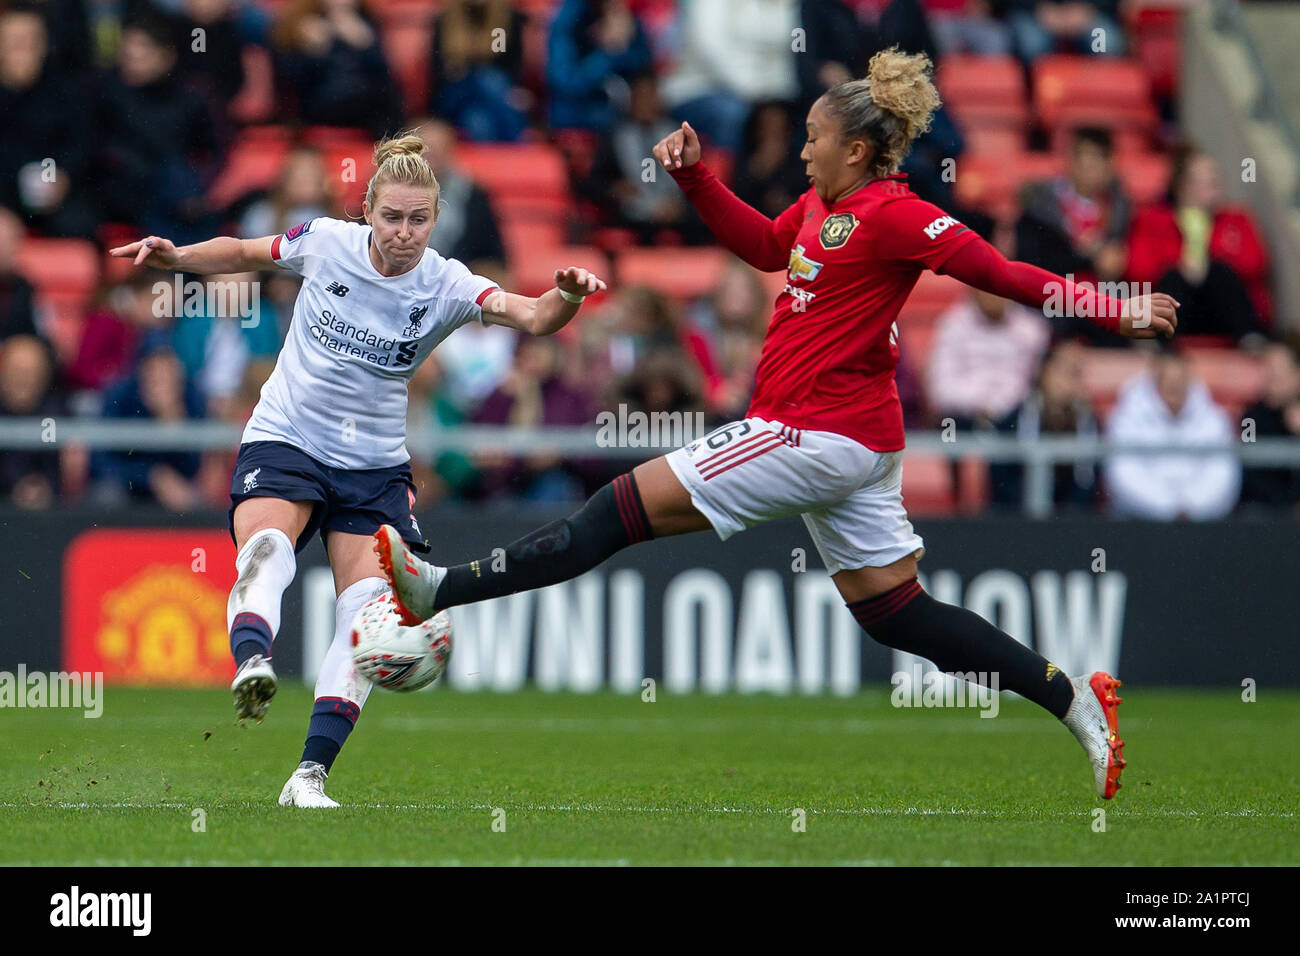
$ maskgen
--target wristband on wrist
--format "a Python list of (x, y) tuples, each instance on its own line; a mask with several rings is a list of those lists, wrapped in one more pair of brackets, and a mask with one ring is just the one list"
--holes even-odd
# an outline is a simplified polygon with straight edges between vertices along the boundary
[(580, 304), (584, 301), (585, 296), (573, 294), (557, 287), (556, 289), (564, 300), (571, 303)]

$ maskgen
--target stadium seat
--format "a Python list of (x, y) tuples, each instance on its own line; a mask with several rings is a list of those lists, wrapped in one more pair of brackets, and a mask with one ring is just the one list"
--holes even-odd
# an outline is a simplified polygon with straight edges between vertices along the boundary
[(53, 346), (60, 361), (70, 360), (75, 354), (81, 335), (85, 310), (95, 293), (99, 283), (100, 269), (99, 250), (93, 242), (81, 239), (28, 238), (20, 245), (17, 256), (17, 269), (34, 287), (39, 308), (40, 329)]
[(1063, 55), (1052, 55), (1039, 58), (1033, 65), (1033, 96), (1036, 116), (1044, 129), (1053, 130), (1060, 126), (1095, 125), (1125, 128), (1153, 128), (1158, 120), (1151, 98), (1149, 81), (1139, 65), (1127, 59)]
[(569, 179), (563, 155), (557, 147), (545, 143), (517, 144), (461, 143), (456, 148), (456, 161), (469, 175), (496, 199), (516, 198), (533, 199), (548, 197), (567, 201), (569, 193)]
[(974, 456), (959, 459), (958, 468), (958, 486), (956, 493), (958, 508), (963, 514), (976, 515), (981, 514), (987, 507), (991, 499), (991, 481), (988, 460)]
[(967, 286), (950, 276), (939, 275), (927, 270), (921, 276), (903, 307), (899, 319), (900, 327), (931, 326), (935, 319), (955, 302), (967, 295)]
[(985, 212), (997, 218), (1008, 218), (1015, 214), (1020, 189), (1029, 182), (1050, 177), (1063, 171), (1065, 163), (1061, 156), (1050, 153), (1028, 151), (1004, 156), (981, 154), (960, 157), (956, 165), (955, 189), (958, 201), (963, 205)]
[(1215, 400), (1235, 417), (1260, 397), (1264, 388), (1266, 372), (1261, 360), (1256, 356), (1233, 349), (1191, 347), (1185, 352), (1194, 374), (1206, 384)]
[(953, 54), (943, 58), (938, 69), (936, 79), (945, 105), (964, 129), (991, 128), (1022, 130), (1027, 126), (1030, 116), (1023, 71), (1015, 58)]
[(709, 296), (716, 290), (730, 255), (726, 250), (716, 247), (683, 247), (679, 248), (631, 248), (618, 255), (616, 278), (621, 286), (647, 285), (673, 298), (687, 300)]
[(953, 472), (949, 461), (941, 456), (908, 451), (904, 455), (902, 474), (902, 493), (904, 506), (910, 516), (948, 516), (956, 512), (956, 497), (953, 485)]
[(291, 135), (287, 129), (277, 126), (257, 126), (246, 128), (239, 133), (228, 154), (225, 165), (208, 192), (208, 200), (213, 209), (224, 209), (242, 197), (252, 192), (268, 189), (277, 181), (291, 147)]
[(1117, 160), (1118, 172), (1121, 180), (1130, 198), (1137, 203), (1149, 203), (1161, 200), (1167, 191), (1171, 173), (1170, 162), (1167, 156), (1156, 153), (1146, 153), (1130, 155), (1118, 155)]
[(539, 296), (555, 286), (554, 270), (572, 265), (576, 265), (593, 270), (603, 277), (610, 276), (608, 260), (602, 250), (589, 246), (558, 246), (533, 250), (527, 255), (511, 264), (511, 274), (517, 293), (529, 296)]
[(962, 126), (962, 135), (965, 146), (965, 155), (990, 155), (1002, 157), (1007, 155), (1024, 151), (1026, 143), (1026, 134), (1023, 128), (998, 127), (977, 124)]
[(305, 130), (302, 138), (304, 144), (317, 148), (322, 154), (326, 176), (338, 187), (347, 215), (360, 215), (367, 184), (374, 171), (373, 157), (375, 142), (364, 130), (342, 127), (315, 126)]
[(565, 230), (563, 222), (555, 220), (532, 220), (515, 216), (501, 216), (500, 221), (502, 239), (511, 262), (518, 262), (540, 250), (565, 246)]
[(17, 257), (18, 271), (32, 283), (38, 293), (51, 300), (79, 302), (84, 305), (94, 295), (99, 279), (100, 270), (99, 251), (93, 242), (82, 239), (28, 238), (21, 243)]
[(1118, 392), (1123, 384), (1146, 369), (1148, 365), (1147, 353), (1129, 349), (1102, 349), (1088, 349), (1083, 358), (1083, 385), (1100, 419), (1104, 419), (1115, 402)]
[(382, 18), (381, 43), (392, 74), (401, 90), (406, 116), (423, 114), (429, 107), (430, 85), (430, 67), (432, 43), (432, 11), (425, 9), (407, 10), (405, 5), (395, 8), (385, 8)]

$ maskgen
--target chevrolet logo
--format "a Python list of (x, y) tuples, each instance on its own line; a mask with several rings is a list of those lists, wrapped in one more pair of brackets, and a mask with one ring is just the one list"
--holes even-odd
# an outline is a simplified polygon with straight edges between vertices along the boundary
[(789, 276), (792, 281), (797, 280), (811, 281), (818, 275), (823, 264), (805, 256), (805, 247), (800, 243), (791, 250), (789, 261)]

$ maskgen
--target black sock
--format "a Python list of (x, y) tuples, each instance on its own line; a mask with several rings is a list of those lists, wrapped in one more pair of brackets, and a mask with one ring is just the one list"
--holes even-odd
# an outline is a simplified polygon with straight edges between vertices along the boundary
[(570, 517), (550, 523), (508, 545), (503, 553), (449, 568), (437, 591), (436, 609), (440, 610), (558, 583), (581, 575), (623, 548), (651, 538), (650, 527), (634, 477), (628, 472), (601, 488), (585, 505)]
[(1011, 690), (1042, 706), (1058, 718), (1063, 718), (1075, 694), (1065, 673), (970, 610), (935, 601), (914, 578), (882, 594), (846, 605), (866, 632), (879, 643), (926, 658), (946, 673), (998, 673), (999, 690)]

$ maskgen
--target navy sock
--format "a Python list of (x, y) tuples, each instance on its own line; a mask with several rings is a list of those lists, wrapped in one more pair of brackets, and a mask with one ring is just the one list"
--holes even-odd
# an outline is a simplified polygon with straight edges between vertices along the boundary
[(847, 605), (862, 628), (879, 643), (923, 657), (933, 662), (944, 673), (997, 673), (1001, 690), (1011, 690), (1042, 706), (1058, 718), (1063, 718), (1074, 696), (1073, 686), (1064, 672), (972, 611), (933, 600), (914, 578), (882, 594)]
[(311, 717), (304, 749), (301, 760), (321, 763), (328, 772), (359, 717), (360, 708), (351, 701), (334, 697), (324, 697), (316, 700)]
[(266, 621), (259, 615), (249, 612), (243, 612), (235, 616), (230, 632), (230, 643), (237, 667), (255, 654), (271, 657), (272, 633)]

